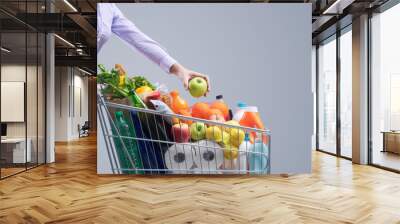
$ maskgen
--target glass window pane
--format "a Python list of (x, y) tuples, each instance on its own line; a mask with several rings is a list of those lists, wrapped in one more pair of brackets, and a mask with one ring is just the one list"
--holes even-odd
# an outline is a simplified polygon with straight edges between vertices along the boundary
[(1, 33), (1, 47), (8, 50), (7, 51), (1, 50), (1, 65), (1, 121), (3, 129), (1, 144), (1, 156), (2, 178), (25, 170), (26, 162), (30, 160), (30, 150), (27, 151), (26, 136), (25, 103), (26, 77), (26, 32), (21, 32), (19, 33)]
[(45, 63), (46, 56), (45, 51), (45, 35), (39, 32), (38, 53), (38, 80), (37, 78), (38, 84), (38, 106), (37, 104), (38, 110), (38, 141), (37, 145), (38, 149), (38, 164), (42, 164), (45, 163), (45, 106)]
[(319, 46), (318, 51), (318, 98), (318, 113), (319, 117), (318, 128), (318, 146), (320, 150), (322, 150), (333, 153), (336, 153), (336, 40), (334, 36), (332, 40)]
[(372, 19), (372, 73), (371, 82), (372, 88), (371, 93), (372, 97), (371, 102), (372, 106), (371, 117), (372, 123), (371, 127), (372, 137), (372, 163), (393, 169), (400, 170), (400, 104), (400, 65), (399, 61), (400, 43), (400, 34), (399, 30), (400, 14), (400, 5), (397, 5), (392, 8), (380, 14), (374, 15)]
[(27, 60), (27, 79), (26, 83), (27, 89), (26, 101), (27, 105), (27, 135), (28, 149), (31, 151), (30, 156), (31, 157), (28, 161), (27, 168), (33, 167), (37, 165), (37, 156), (38, 158), (37, 149), (37, 126), (38, 128), (37, 121), (37, 98), (38, 100), (37, 91), (38, 91), (37, 84), (38, 66), (37, 68), (38, 58), (38, 48), (37, 50), (38, 42), (38, 37), (36, 32), (28, 32), (27, 35), (27, 44), (28, 51)]
[(351, 30), (341, 35), (340, 40), (340, 104), (341, 136), (341, 155), (351, 158), (352, 156), (352, 34)]

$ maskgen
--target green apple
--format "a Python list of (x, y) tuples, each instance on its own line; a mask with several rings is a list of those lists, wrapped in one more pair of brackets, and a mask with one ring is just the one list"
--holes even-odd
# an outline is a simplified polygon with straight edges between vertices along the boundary
[(206, 127), (204, 123), (200, 122), (194, 122), (196, 123), (192, 123), (190, 127), (191, 138), (194, 140), (201, 140), (205, 138), (206, 131)]
[(189, 91), (192, 96), (197, 98), (203, 96), (206, 92), (208, 88), (208, 86), (207, 81), (203, 78), (199, 77), (195, 77), (189, 81)]

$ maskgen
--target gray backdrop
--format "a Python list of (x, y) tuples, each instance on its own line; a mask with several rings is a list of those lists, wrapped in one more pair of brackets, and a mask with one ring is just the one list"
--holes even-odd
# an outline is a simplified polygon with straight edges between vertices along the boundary
[[(311, 4), (117, 4), (126, 17), (133, 21), (142, 31), (162, 45), (177, 60), (186, 67), (210, 75), (212, 91), (209, 97), (200, 100), (214, 101), (216, 95), (223, 94), (226, 102), (234, 109), (237, 101), (243, 101), (250, 105), (257, 105), (263, 120), (272, 133), (272, 143), (271, 168), (273, 173), (302, 173), (311, 171), (311, 139), (313, 124), (313, 111), (311, 87)], [(98, 55), (98, 62), (110, 68), (119, 63), (124, 65), (129, 74), (143, 74), (154, 82), (164, 83), (171, 89), (178, 89), (185, 99), (192, 103), (197, 102), (183, 88), (182, 84), (174, 76), (164, 73), (161, 69), (114, 35), (104, 46)], [(104, 173), (107, 168), (106, 159), (102, 158), (107, 156), (99, 140), (99, 172)]]

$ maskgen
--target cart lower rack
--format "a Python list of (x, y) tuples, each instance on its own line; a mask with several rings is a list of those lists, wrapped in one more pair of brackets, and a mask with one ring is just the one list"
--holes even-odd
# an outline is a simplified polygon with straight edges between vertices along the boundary
[(219, 122), (173, 114), (166, 114), (153, 110), (134, 107), (118, 103), (106, 101), (102, 95), (98, 93), (98, 114), (104, 140), (104, 145), (108, 159), (111, 165), (112, 173), (119, 174), (154, 174), (158, 175), (165, 174), (270, 174), (270, 167), (271, 136), (269, 131), (246, 127), (224, 124)]

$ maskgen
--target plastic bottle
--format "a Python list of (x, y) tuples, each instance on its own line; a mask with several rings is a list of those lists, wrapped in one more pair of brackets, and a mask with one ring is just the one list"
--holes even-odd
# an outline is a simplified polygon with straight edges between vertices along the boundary
[[(142, 169), (143, 167), (136, 140), (132, 139), (124, 138), (114, 137), (114, 141), (116, 145), (116, 148), (121, 168), (124, 169), (134, 169), (132, 168)], [(127, 123), (125, 119), (122, 111), (115, 111), (115, 122), (118, 132), (115, 129), (113, 134), (126, 137), (136, 137), (135, 131), (132, 126)], [(125, 174), (143, 174), (143, 171), (127, 170), (121, 170)], [(128, 156), (127, 152), (133, 161), (134, 165), (133, 167), (131, 161)], [(124, 144), (127, 151), (126, 153), (124, 149)]]
[(174, 90), (170, 92), (171, 98), (171, 108), (174, 112), (178, 114), (181, 111), (188, 111), (189, 109), (187, 102), (182, 98), (180, 96), (178, 91), (176, 90)]
[[(242, 108), (243, 112), (244, 111), (243, 115), (240, 120), (239, 123), (241, 126), (251, 127), (260, 129), (264, 130), (266, 128), (265, 127), (260, 117), (258, 112), (258, 108), (254, 106), (247, 106)], [(251, 140), (250, 141), (256, 137), (256, 133), (254, 132), (252, 132), (250, 138), (251, 136)], [(264, 136), (263, 138), (263, 142), (266, 143), (267, 143), (267, 136)]]
[(233, 117), (233, 120), (235, 120), (239, 122), (242, 118), (244, 113), (244, 108), (248, 107), (247, 106), (247, 104), (242, 102), (238, 102), (237, 104), (237, 108), (235, 113)]
[(259, 174), (264, 174), (268, 172), (267, 166), (268, 160), (268, 156), (267, 158), (268, 152), (268, 147), (267, 145), (263, 143), (261, 133), (257, 133), (254, 144), (252, 145), (251, 150), (249, 157), (249, 170), (253, 172), (250, 173)]
[(230, 120), (229, 115), (229, 108), (226, 103), (225, 103), (223, 99), (223, 95), (218, 95), (217, 94), (216, 99), (210, 106), (210, 108), (215, 109), (216, 109), (222, 112), (223, 115), (225, 120)]
[(238, 164), (238, 171), (239, 169), (241, 174), (245, 174), (248, 170), (248, 153), (250, 150), (252, 146), (251, 142), (250, 141), (250, 137), (248, 133), (245, 134), (245, 138), (244, 140), (239, 147)]
[(254, 106), (246, 106), (248, 107), (243, 107), (242, 109), (244, 112), (240, 120), (239, 119), (239, 124), (243, 126), (252, 127), (260, 129), (264, 129), (265, 128), (263, 123), (258, 113), (258, 108)]

